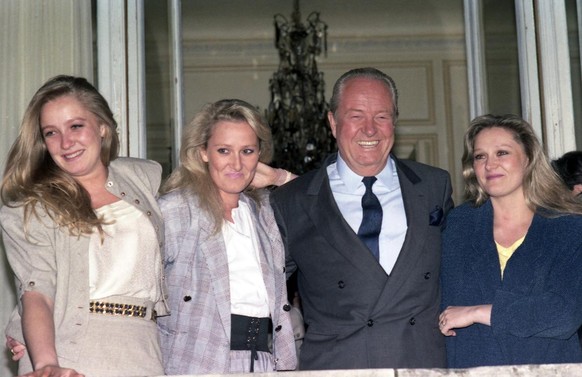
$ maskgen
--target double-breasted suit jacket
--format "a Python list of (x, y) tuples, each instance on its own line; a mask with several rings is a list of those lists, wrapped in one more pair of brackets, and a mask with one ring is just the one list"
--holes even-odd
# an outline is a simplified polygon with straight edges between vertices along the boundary
[(445, 341), (438, 328), (438, 319), (440, 298), (439, 283), (441, 248), (441, 232), (446, 214), (452, 206), (450, 177), (446, 171), (414, 162), (395, 159), (402, 193), (408, 228), (403, 246), (390, 277), (383, 269), (343, 218), (331, 192), (326, 167), (338, 158), (332, 154), (320, 169), (306, 174), (279, 188), (271, 196), (272, 204), (286, 249), (287, 273), (298, 272), (298, 285), (307, 328), (300, 355), (300, 369), (406, 368), (445, 367)]
[[(214, 224), (200, 207), (197, 197), (190, 192), (174, 191), (160, 198), (159, 203), (164, 218), (166, 239), (164, 264), (169, 295), (170, 316), (158, 319), (165, 370), (166, 374), (192, 374), (229, 373), (229, 361), (231, 328), (230, 289), (227, 254), (222, 233), (214, 233)], [(242, 193), (240, 200), (249, 204), (254, 219), (260, 248), (260, 265), (267, 290), (273, 325), (273, 359), (277, 370), (287, 370), (296, 368), (296, 355), (285, 282), (284, 248), (266, 194), (259, 205)]]

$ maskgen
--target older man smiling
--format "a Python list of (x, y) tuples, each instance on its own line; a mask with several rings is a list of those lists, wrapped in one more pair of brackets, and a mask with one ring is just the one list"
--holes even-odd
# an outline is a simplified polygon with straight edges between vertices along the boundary
[(286, 248), (288, 274), (298, 271), (298, 285), (307, 327), (299, 363), (301, 369), (414, 368), (445, 367), (444, 339), (438, 330), (440, 256), (441, 230), (445, 215), (452, 206), (450, 177), (445, 171), (411, 161), (400, 160), (391, 154), (398, 115), (397, 90), (393, 79), (375, 68), (357, 68), (342, 75), (334, 86), (328, 118), (332, 132), (337, 141), (339, 153), (329, 156), (320, 169), (310, 172), (275, 190), (271, 199)]

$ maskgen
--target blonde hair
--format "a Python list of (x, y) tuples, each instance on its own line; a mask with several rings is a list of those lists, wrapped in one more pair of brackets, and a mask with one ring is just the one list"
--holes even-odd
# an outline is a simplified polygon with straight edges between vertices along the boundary
[(12, 207), (24, 206), (25, 215), (25, 230), (31, 215), (38, 215), (36, 206), (40, 206), (60, 227), (68, 228), (71, 235), (91, 234), (96, 226), (101, 231), (102, 220), (96, 216), (91, 206), (91, 199), (87, 191), (72, 177), (57, 166), (49, 154), (41, 131), (40, 118), (43, 107), (46, 103), (65, 96), (74, 97), (105, 126), (105, 134), (102, 140), (100, 158), (105, 167), (118, 156), (119, 142), (117, 132), (117, 124), (105, 99), (85, 78), (60, 75), (50, 79), (34, 94), (25, 112), (18, 135), (9, 152), (0, 191), (1, 200), (4, 205)]
[(528, 164), (525, 170), (522, 184), (526, 203), (530, 209), (536, 212), (540, 209), (544, 209), (560, 213), (582, 214), (582, 205), (574, 199), (551, 166), (550, 161), (529, 123), (515, 115), (493, 115), (489, 114), (475, 118), (466, 132), (464, 138), (464, 153), (462, 158), (463, 174), (465, 182), (465, 190), (466, 198), (471, 201), (478, 207), (488, 200), (489, 196), (478, 183), (473, 165), (474, 161), (474, 143), (479, 133), (485, 129), (498, 127), (506, 130), (512, 134), (515, 141), (523, 147), (525, 154), (528, 159)]
[[(259, 141), (260, 162), (269, 163), (273, 155), (273, 149), (271, 131), (264, 119), (255, 107), (244, 101), (236, 99), (225, 99), (204, 106), (195, 116), (185, 129), (182, 140), (180, 154), (180, 166), (170, 175), (161, 188), (162, 194), (181, 189), (187, 190), (198, 197), (201, 208), (210, 215), (214, 222), (214, 232), (220, 232), (224, 218), (224, 210), (223, 203), (218, 190), (210, 175), (207, 163), (203, 161), (200, 152), (206, 149), (215, 125), (221, 121), (247, 122), (254, 131)], [(258, 204), (258, 198), (247, 187), (247, 191)]]

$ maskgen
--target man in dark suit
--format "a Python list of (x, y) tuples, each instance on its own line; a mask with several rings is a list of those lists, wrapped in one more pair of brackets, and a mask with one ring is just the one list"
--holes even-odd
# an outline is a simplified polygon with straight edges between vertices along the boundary
[(419, 368), (438, 368), (446, 366), (444, 340), (438, 328), (440, 297), (439, 283), (442, 228), (446, 214), (452, 206), (450, 177), (446, 171), (415, 162), (397, 159), (391, 152), (394, 141), (394, 129), (398, 116), (397, 91), (393, 80), (382, 72), (373, 68), (359, 68), (346, 73), (335, 83), (328, 119), (340, 152), (328, 157), (320, 169), (307, 173), (274, 191), (271, 200), (287, 252), (287, 275), (297, 271), (298, 285), (307, 328), (300, 356), (300, 369)]

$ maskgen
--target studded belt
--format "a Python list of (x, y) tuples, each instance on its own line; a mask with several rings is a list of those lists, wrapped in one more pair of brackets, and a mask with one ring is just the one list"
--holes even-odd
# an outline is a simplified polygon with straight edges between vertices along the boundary
[[(89, 312), (92, 313), (125, 316), (142, 318), (146, 318), (148, 310), (147, 306), (143, 306), (130, 304), (113, 303), (100, 301), (90, 301), (89, 306)], [(150, 319), (154, 321), (156, 320), (156, 311), (151, 309), (151, 315)]]

